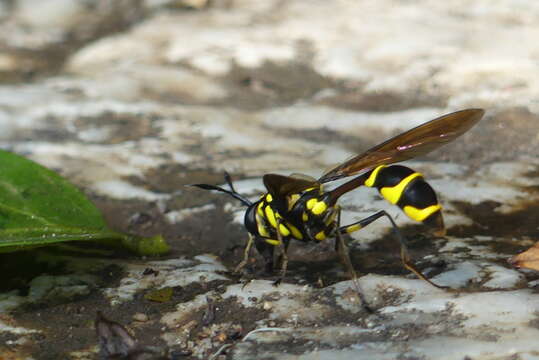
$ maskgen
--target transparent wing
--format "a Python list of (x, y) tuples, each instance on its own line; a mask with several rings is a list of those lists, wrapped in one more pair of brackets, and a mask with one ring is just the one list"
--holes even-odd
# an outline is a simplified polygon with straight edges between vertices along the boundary
[(291, 176), (287, 176), (275, 174), (267, 174), (263, 176), (263, 182), (269, 193), (278, 198), (301, 192), (309, 188), (316, 187), (320, 185), (316, 179), (308, 177), (307, 175), (295, 174)]
[(484, 110), (480, 109), (468, 109), (460, 111), (454, 112), (437, 118), (394, 137), (370, 149), (363, 153), (352, 158), (327, 172), (319, 179), (320, 184), (356, 174), (364, 170), (370, 169), (380, 165), (394, 163), (410, 159), (427, 153), (452, 141), (467, 131), (477, 123), (484, 116)]

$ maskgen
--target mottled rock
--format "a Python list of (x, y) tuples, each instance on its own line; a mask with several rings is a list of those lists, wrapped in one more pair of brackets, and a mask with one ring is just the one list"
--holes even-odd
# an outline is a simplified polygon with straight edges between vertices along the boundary
[[(330, 359), (534, 359), (537, 353), (538, 273), (512, 269), (505, 260), (537, 242), (539, 132), (536, 71), (539, 5), (534, 2), (490, 1), (353, 2), (349, 1), (106, 1), (0, 1), (0, 147), (25, 155), (63, 174), (91, 196), (113, 228), (147, 236), (163, 234), (173, 251), (161, 259), (139, 258), (99, 247), (75, 253), (72, 249), (39, 249), (28, 253), (0, 254), (0, 353), (20, 358), (95, 358), (97, 341), (92, 324), (97, 310), (130, 329), (139, 344), (203, 359), (218, 355), (229, 358)], [(465, 107), (485, 107), (487, 116), (473, 129), (447, 147), (409, 162), (437, 191), (444, 209), (448, 236), (436, 239), (370, 189), (356, 189), (342, 198), (342, 223), (351, 223), (382, 209), (391, 214), (404, 232), (415, 263), (429, 277), (454, 291), (438, 290), (408, 273), (400, 264), (399, 247), (385, 219), (347, 237), (361, 292), (374, 312), (370, 315), (359, 303), (355, 287), (335, 256), (333, 243), (291, 244), (288, 276), (280, 287), (272, 286), (274, 278), (258, 272), (261, 261), (249, 263), (243, 277), (231, 272), (242, 257), (246, 234), (242, 226), (245, 207), (224, 194), (212, 194), (183, 185), (198, 183), (223, 185), (223, 170), (230, 171), (237, 190), (254, 201), (265, 191), (260, 178), (267, 173), (305, 173), (316, 178), (332, 166), (396, 134), (442, 114)], [(147, 295), (164, 288), (169, 296), (162, 302), (149, 301)]]

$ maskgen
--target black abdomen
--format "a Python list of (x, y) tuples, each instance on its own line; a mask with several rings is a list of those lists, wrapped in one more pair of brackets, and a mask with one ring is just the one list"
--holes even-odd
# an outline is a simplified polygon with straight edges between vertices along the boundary
[(376, 187), (380, 193), (387, 201), (400, 207), (408, 217), (416, 221), (422, 222), (443, 230), (443, 219), (441, 213), (441, 206), (434, 191), (430, 185), (426, 182), (421, 174), (407, 167), (400, 165), (395, 165), (389, 166), (381, 165), (370, 171), (367, 175), (367, 180), (365, 180), (365, 185), (371, 187)]

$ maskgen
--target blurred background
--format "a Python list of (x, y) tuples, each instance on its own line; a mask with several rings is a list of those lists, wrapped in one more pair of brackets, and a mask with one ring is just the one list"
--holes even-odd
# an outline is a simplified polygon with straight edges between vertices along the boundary
[(539, 55), (538, 32), (539, 6), (531, 1), (396, 1), (293, 1), (189, 0), (179, 1), (5, 0), (0, 2), (0, 139), (2, 147), (33, 154), (37, 146), (41, 146), (33, 157), (46, 165), (64, 168), (64, 172), (97, 191), (105, 193), (102, 182), (132, 175), (138, 176), (160, 165), (172, 163), (201, 168), (225, 169), (255, 176), (273, 170), (307, 170), (325, 168), (398, 132), (446, 112), (468, 107), (485, 107), (490, 118), (474, 136), (474, 141), (445, 158), (460, 161), (476, 160), (475, 165), (486, 161), (509, 160), (537, 154), (538, 85), (536, 79)]
[[(303, 172), (316, 177), (332, 166), (396, 134), (445, 113), (469, 107), (484, 107), (488, 113), (481, 123), (457, 141), (419, 160), (451, 162), (453, 170), (426, 170), (432, 179), (449, 177), (504, 176), (515, 185), (536, 183), (522, 178), (533, 173), (539, 149), (539, 86), (535, 76), (539, 67), (539, 5), (529, 1), (381, 1), (297, 1), (185, 0), (171, 1), (13, 0), (0, 2), (0, 147), (26, 156), (56, 170), (91, 194), (112, 224), (124, 230), (130, 226), (147, 235), (166, 232), (174, 239), (181, 233), (197, 239), (200, 229), (209, 227), (200, 217), (187, 219), (177, 211), (209, 204), (207, 195), (181, 187), (191, 183), (222, 183), (223, 170), (230, 171), (235, 179), (253, 178), (254, 182), (239, 183), (240, 190), (254, 197), (263, 190), (259, 178), (267, 172)], [(178, 242), (183, 251), (194, 254), (209, 248), (188, 242)], [(132, 214), (151, 214), (141, 219), (164, 219), (161, 226), (143, 225)], [(244, 211), (238, 207), (234, 216), (240, 222)], [(497, 194), (496, 202), (516, 197)], [(458, 186), (448, 187), (449, 199)], [(204, 214), (213, 209), (197, 208)], [(501, 162), (502, 168), (488, 167)]]
[[(539, 236), (537, 203), (539, 134), (539, 2), (520, 0), (417, 0), (354, 1), (350, 0), (0, 0), (0, 148), (21, 154), (59, 172), (87, 192), (115, 229), (145, 236), (163, 234), (172, 249), (169, 259), (212, 253), (230, 269), (241, 257), (246, 232), (241, 225), (244, 209), (225, 196), (183, 187), (193, 183), (223, 184), (223, 170), (231, 172), (239, 191), (256, 199), (264, 189), (259, 179), (266, 173), (306, 173), (316, 177), (334, 165), (402, 131), (449, 112), (472, 107), (485, 108), (486, 116), (476, 127), (455, 142), (411, 163), (431, 179), (445, 206), (450, 242), (411, 238), (412, 248), (426, 256), (445, 248), (442, 259), (430, 257), (429, 265), (454, 273), (442, 279), (456, 286), (482, 287), (490, 279), (510, 279), (487, 289), (527, 287), (526, 277), (504, 264), (508, 257), (533, 244)], [(47, 330), (45, 339), (32, 339), (29, 353), (37, 354), (45, 348), (53, 359), (63, 357), (65, 327), (88, 324), (96, 311), (110, 306), (103, 294), (116, 291), (124, 273), (140, 260), (122, 259), (112, 271), (101, 269), (84, 304), (68, 305), (57, 309), (37, 307), (9, 320), (19, 326)], [(351, 247), (357, 250), (353, 258), (365, 273), (405, 276), (387, 223), (383, 222), (355, 235)], [(407, 235), (421, 232), (373, 191), (366, 195), (352, 194), (343, 203), (347, 223), (382, 209), (392, 212)], [(0, 302), (10, 309), (33, 302), (25, 294), (32, 285), (19, 292), (1, 285)], [(162, 337), (158, 314), (172, 310), (165, 304), (151, 314), (146, 337), (173, 344), (178, 334)], [(462, 333), (461, 322), (448, 311), (438, 320), (450, 336)], [(80, 342), (70, 342), (66, 349), (73, 352), (96, 342), (89, 325), (81, 329)], [(314, 285), (321, 270), (292, 264), (292, 273)], [(127, 322), (135, 313), (148, 310), (140, 298), (116, 313)], [(532, 339), (538, 335), (526, 326), (492, 333), (496, 339), (514, 333)], [(484, 353), (471, 342), (470, 348), (460, 347), (462, 357)], [(183, 301), (207, 290), (206, 285), (195, 284)], [(75, 325), (63, 318), (70, 310), (81, 314)], [(294, 255), (303, 263), (316, 259), (312, 252)], [(404, 358), (442, 358), (427, 352)], [(492, 318), (485, 315), (485, 321), (476, 326), (480, 334)], [(24, 275), (24, 282), (40, 275), (39, 271)], [(202, 352), (202, 358), (215, 350), (215, 343)], [(250, 327), (265, 314), (249, 317)], [(159, 270), (164, 277), (173, 265), (168, 264)], [(501, 302), (499, 314), (513, 310)], [(346, 278), (331, 275), (326, 284)], [(402, 345), (398, 344), (387, 341), (388, 350)], [(320, 267), (338, 266), (335, 259)], [(408, 317), (399, 324), (416, 324)], [(539, 309), (536, 303), (524, 317)], [(169, 329), (181, 327), (167, 322)], [(35, 311), (44, 315), (38, 322)], [(194, 335), (188, 341), (201, 340)]]

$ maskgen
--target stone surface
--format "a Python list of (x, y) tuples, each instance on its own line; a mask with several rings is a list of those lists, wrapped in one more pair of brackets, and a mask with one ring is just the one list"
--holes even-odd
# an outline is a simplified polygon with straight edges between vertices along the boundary
[[(0, 1), (0, 146), (28, 157), (63, 174), (89, 194), (114, 228), (142, 235), (163, 234), (171, 246), (171, 254), (155, 260), (102, 248), (84, 250), (47, 248), (0, 257), (0, 359), (96, 359), (98, 349), (93, 323), (97, 310), (128, 328), (140, 344), (191, 354), (179, 358), (278, 359), (538, 359), (539, 277), (536, 272), (514, 270), (505, 260), (538, 241), (539, 127), (536, 74), (539, 4), (523, 1), (382, 1), (372, 2), (336, 1), (80, 1), (46, 0), (36, 6), (28, 0)], [(349, 223), (383, 209), (392, 214), (408, 239), (415, 263), (438, 284), (452, 287), (453, 291), (438, 290), (405, 271), (400, 262), (398, 246), (385, 219), (349, 237), (352, 260), (361, 276), (357, 283), (374, 312), (369, 314), (358, 303), (354, 286), (333, 251), (333, 244), (291, 244), (289, 276), (279, 287), (272, 287), (273, 278), (258, 273), (248, 274), (249, 282), (230, 272), (242, 257), (246, 234), (242, 226), (244, 208), (231, 198), (183, 186), (194, 183), (223, 184), (223, 170), (231, 172), (238, 191), (255, 200), (265, 191), (260, 178), (267, 173), (304, 173), (316, 177), (334, 165), (394, 135), (437, 116), (466, 107), (485, 107), (485, 119), (456, 142), (407, 164), (423, 173), (440, 195), (449, 235), (435, 239), (370, 189), (357, 189), (342, 198), (343, 222)], [(161, 303), (148, 294), (172, 288), (172, 296)]]

